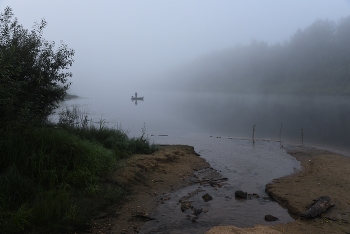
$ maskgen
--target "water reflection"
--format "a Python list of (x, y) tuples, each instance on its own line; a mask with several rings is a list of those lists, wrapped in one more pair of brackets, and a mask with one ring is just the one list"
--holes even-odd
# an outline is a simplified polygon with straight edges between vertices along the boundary
[(132, 96), (131, 99), (133, 101), (135, 101), (135, 105), (137, 105), (137, 101), (143, 101), (144, 99), (144, 97), (138, 97), (137, 91), (136, 93), (135, 91), (135, 96)]
[(142, 99), (135, 99), (131, 98), (131, 101), (136, 103), (134, 104), (137, 105), (138, 101), (143, 101), (143, 97)]
[[(153, 135), (165, 134), (170, 135), (184, 135), (188, 133), (199, 133), (216, 136), (227, 136), (252, 139), (254, 125), (254, 139), (266, 139), (288, 141), (307, 144), (313, 144), (335, 148), (350, 150), (349, 140), (350, 136), (350, 101), (349, 97), (275, 95), (253, 95), (209, 93), (167, 92), (143, 92), (147, 97), (147, 101), (136, 108), (127, 101), (128, 93), (124, 93), (106, 94), (86, 99), (68, 101), (71, 103), (88, 104), (91, 110), (98, 114), (96, 118), (100, 119), (102, 115), (108, 122), (120, 124), (122, 128), (127, 129), (131, 136), (140, 136), (142, 126), (146, 125), (147, 130), (146, 134)], [(140, 100), (133, 100), (136, 106)]]
[(205, 129), (213, 134), (221, 134), (240, 137), (251, 137), (253, 128), (255, 138), (259, 138), (289, 141), (302, 142), (309, 144), (324, 144), (332, 146), (349, 148), (350, 130), (349, 122), (350, 112), (350, 99), (347, 97), (337, 97), (323, 96), (319, 97), (311, 96), (255, 95), (213, 94), (203, 94), (199, 95), (190, 95), (191, 99), (183, 102), (181, 108), (183, 114), (190, 121), (200, 128)]

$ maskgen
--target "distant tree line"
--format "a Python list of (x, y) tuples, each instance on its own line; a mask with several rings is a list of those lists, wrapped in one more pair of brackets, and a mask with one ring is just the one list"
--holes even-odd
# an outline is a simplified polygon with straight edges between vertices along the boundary
[(335, 94), (346, 95), (350, 94), (350, 16), (340, 20), (336, 23), (328, 20), (318, 20), (304, 30), (299, 29), (287, 42), (270, 45), (264, 42), (252, 41), (250, 45), (244, 46), (238, 46), (204, 56), (176, 71), (171, 75), (179, 79), (183, 78), (187, 88), (194, 91), (245, 92), (318, 94)]

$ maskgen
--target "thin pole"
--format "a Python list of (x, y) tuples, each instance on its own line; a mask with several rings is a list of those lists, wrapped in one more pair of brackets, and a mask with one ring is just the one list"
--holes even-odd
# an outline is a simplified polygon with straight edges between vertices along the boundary
[(255, 125), (256, 127), (255, 123), (253, 126), (253, 130), (252, 137), (253, 145), (255, 142), (254, 138), (255, 130)]
[(303, 144), (303, 140), (304, 136), (303, 129), (301, 129), (301, 133), (302, 141), (302, 146)]
[(283, 123), (281, 123), (279, 137), (280, 143), (280, 147), (282, 143), (281, 142), (281, 135)]

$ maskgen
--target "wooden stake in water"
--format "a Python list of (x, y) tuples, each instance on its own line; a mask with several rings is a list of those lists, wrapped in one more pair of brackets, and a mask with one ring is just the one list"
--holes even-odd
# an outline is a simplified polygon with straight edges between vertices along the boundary
[(255, 127), (256, 125), (254, 123), (253, 128), (253, 132), (252, 137), (253, 145), (255, 143), (254, 136), (255, 131)]
[(281, 123), (280, 130), (279, 137), (280, 147), (282, 143), (281, 142), (281, 135), (283, 123)]
[(301, 133), (302, 141), (302, 146), (303, 144), (303, 140), (304, 134), (303, 133), (303, 129), (301, 129)]

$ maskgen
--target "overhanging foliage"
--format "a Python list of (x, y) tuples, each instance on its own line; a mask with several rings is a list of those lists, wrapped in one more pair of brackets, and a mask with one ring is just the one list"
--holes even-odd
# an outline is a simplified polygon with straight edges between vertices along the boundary
[(42, 121), (46, 120), (47, 116), (51, 114), (54, 109), (58, 107), (58, 103), (63, 100), (67, 90), (71, 84), (68, 80), (68, 77), (72, 77), (72, 73), (66, 70), (73, 64), (74, 50), (70, 49), (63, 43), (55, 50), (55, 42), (49, 42), (43, 38), (43, 30), (47, 24), (45, 20), (35, 24), (31, 31), (23, 28), (14, 17), (11, 8), (7, 7), (0, 15), (0, 114), (0, 121), (4, 123), (11, 120), (17, 120), (25, 122)]

